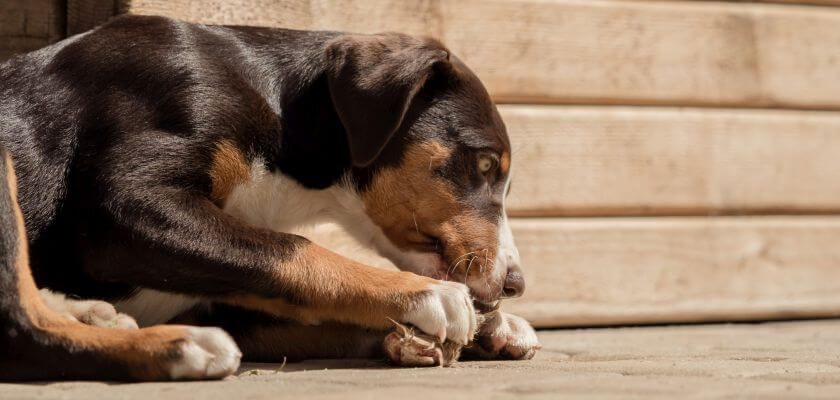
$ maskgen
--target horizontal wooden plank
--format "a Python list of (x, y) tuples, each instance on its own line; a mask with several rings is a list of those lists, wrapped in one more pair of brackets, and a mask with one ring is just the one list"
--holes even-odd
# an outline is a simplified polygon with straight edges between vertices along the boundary
[(161, 14), (196, 22), (274, 26), (304, 29), (331, 29), (364, 32), (393, 30), (439, 37), (476, 70), (497, 100), (519, 102), (711, 105), (824, 109), (840, 109), (840, 58), (836, 57), (836, 44), (840, 42), (840, 11), (822, 7), (771, 4), (669, 1), (653, 2), (614, 0), (478, 0), (415, 2), (392, 0), (341, 1), (335, 0), (195, 0), (127, 0), (123, 11), (141, 14)]
[(63, 0), (28, 0), (26, 1), (6, 1), (0, 2), (0, 36), (15, 37), (44, 38), (54, 42), (63, 36), (64, 22)]
[(515, 235), (522, 254), (528, 287), (526, 296), (505, 305), (508, 311), (521, 314), (540, 326), (556, 326), (819, 317), (840, 315), (840, 217), (698, 217), (693, 218), (603, 219), (527, 219), (513, 221)]
[[(840, 6), (840, 0), (759, 0), (765, 2), (776, 3), (804, 5), (827, 6)], [(749, 2), (753, 2), (756, 0), (737, 0), (735, 1)], [(717, 0), (711, 0), (714, 1), (719, 1)]]
[(523, 216), (756, 214), (760, 213), (838, 213), (840, 207), (840, 113), (791, 111), (658, 108), (652, 107), (586, 107), (506, 105), (499, 107), (512, 138), (513, 158), (513, 183), (508, 205), (511, 215)]
[[(706, 217), (558, 219), (512, 219), (512, 225), (526, 275), (527, 287), (525, 297), (504, 303), (503, 309), (525, 317), (540, 327), (711, 321), (727, 321), (840, 316), (840, 217), (813, 217)], [(303, 232), (315, 241), (358, 260), (381, 267), (394, 268), (390, 263), (358, 245), (332, 226), (326, 225)]]
[(34, 50), (56, 41), (63, 37), (64, 31), (64, 14), (62, 0), (29, 0), (27, 1), (0, 1), (0, 62), (9, 58), (13, 55)]
[(105, 22), (111, 17), (119, 11), (118, 0), (66, 0), (67, 14), (67, 34), (71, 35), (83, 32), (93, 28)]

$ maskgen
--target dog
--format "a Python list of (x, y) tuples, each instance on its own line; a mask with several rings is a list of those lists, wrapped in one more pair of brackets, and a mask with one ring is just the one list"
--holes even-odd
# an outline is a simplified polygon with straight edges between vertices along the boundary
[[(399, 365), (443, 364), (441, 346), (447, 342), (480, 358), (530, 358), (540, 346), (533, 330), (523, 319), (497, 310), (500, 299), (521, 296), (525, 285), (504, 205), (511, 177), (511, 147), (504, 124), (480, 80), (438, 41), (395, 33), (367, 34), (191, 24), (155, 16), (120, 16), (95, 29), (0, 64), (0, 141), (3, 156), (0, 201), (2, 263), (0, 274), (0, 380), (91, 379), (135, 380), (214, 379), (234, 373), (242, 358), (265, 361), (319, 357), (387, 357)], [(378, 269), (352, 261), (291, 232), (298, 226), (333, 220), (401, 268), (401, 272)], [(395, 337), (393, 322), (403, 328)]]

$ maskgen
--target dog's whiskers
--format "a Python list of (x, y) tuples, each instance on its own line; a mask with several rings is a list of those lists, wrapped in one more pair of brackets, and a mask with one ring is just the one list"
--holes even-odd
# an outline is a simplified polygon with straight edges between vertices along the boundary
[(469, 272), (472, 266), (473, 262), (477, 257), (474, 256), (470, 258), (470, 261), (466, 269), (466, 271), (464, 277), (464, 284), (467, 285), (468, 280), (469, 276)]
[(412, 212), (412, 217), (414, 224), (415, 230), (418, 235), (420, 235), (419, 227), (416, 218), (416, 214), (413, 210)]
[(455, 272), (459, 264), (467, 260), (465, 259), (467, 258), (462, 258), (459, 260), (447, 270), (446, 277), (446, 279), (448, 279), (450, 273)]

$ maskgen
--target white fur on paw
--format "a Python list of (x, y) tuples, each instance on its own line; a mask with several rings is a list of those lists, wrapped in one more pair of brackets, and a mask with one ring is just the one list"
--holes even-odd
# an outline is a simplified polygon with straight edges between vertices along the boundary
[(464, 284), (454, 282), (443, 281), (433, 284), (426, 295), (419, 299), (414, 308), (403, 317), (403, 322), (411, 324), (428, 334), (437, 337), (442, 343), (448, 339), (459, 344), (465, 345), (471, 341), (475, 333), (477, 326), (476, 315), (468, 289)]
[(526, 320), (516, 315), (500, 312), (493, 318), (489, 319), (486, 325), (482, 328), (479, 340), (484, 342), (485, 347), (494, 354), (500, 355), (505, 358), (516, 359), (531, 359), (541, 347), (535, 331)]
[(41, 289), (40, 294), (44, 302), (49, 308), (71, 320), (75, 320), (85, 324), (104, 328), (127, 329), (137, 329), (138, 325), (134, 319), (127, 315), (118, 313), (112, 304), (103, 301), (93, 300), (80, 300), (70, 299), (60, 293), (53, 292), (47, 289)]
[(205, 328), (189, 327), (190, 338), (180, 344), (181, 358), (171, 366), (170, 374), (173, 379), (218, 379), (229, 375), (236, 371), (240, 364), (242, 354), (233, 340), (224, 330), (217, 328)]

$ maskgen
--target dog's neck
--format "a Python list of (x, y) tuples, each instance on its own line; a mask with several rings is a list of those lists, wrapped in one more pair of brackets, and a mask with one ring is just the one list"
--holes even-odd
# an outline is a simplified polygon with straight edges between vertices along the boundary
[(361, 244), (367, 247), (387, 252), (391, 248), (380, 228), (376, 226), (365, 211), (364, 205), (356, 191), (349, 175), (344, 175), (336, 184), (324, 189), (316, 189), (306, 188), (294, 179), (278, 171), (269, 171), (260, 159), (251, 165), (251, 174), (248, 181), (235, 187), (228, 197), (224, 207), (226, 212), (251, 225), (281, 232), (296, 233), (324, 222), (335, 223), (341, 226)]
[(304, 187), (314, 189), (325, 189), (337, 184), (351, 167), (345, 130), (332, 103), (325, 73), (326, 67), (324, 62), (326, 43), (340, 34), (333, 32), (312, 32), (277, 29), (246, 27), (224, 27), (228, 32), (232, 32), (241, 62), (235, 64), (236, 71), (261, 98), (274, 117), (269, 127), (255, 138), (253, 152), (265, 162), (265, 167), (272, 172), (280, 172), (296, 181)]
[(246, 66), (241, 72), (276, 114), (279, 127), (277, 135), (261, 138), (259, 156), (252, 161), (250, 179), (234, 188), (225, 205), (225, 211), (252, 225), (282, 232), (295, 232), (319, 223), (330, 222), (339, 224), (361, 244), (375, 249), (388, 258), (404, 253), (396, 249), (367, 214), (357, 191), (368, 174), (351, 167), (346, 134), (332, 103), (325, 75), (324, 51), (327, 42), (340, 34), (332, 32), (307, 32), (276, 29), (232, 27), (243, 36), (239, 44)]

